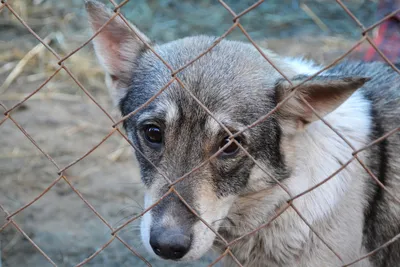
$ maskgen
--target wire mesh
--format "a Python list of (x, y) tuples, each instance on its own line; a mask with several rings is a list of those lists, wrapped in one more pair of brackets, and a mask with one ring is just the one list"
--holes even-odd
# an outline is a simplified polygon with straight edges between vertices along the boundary
[[(35, 243), (14, 219), (14, 217), (40, 199), (53, 188), (56, 183), (64, 181), (96, 216), (108, 227), (111, 233), (110, 239), (105, 243), (94, 253), (75, 266), (83, 266), (104, 250), (113, 242), (120, 242), (130, 250), (132, 254), (149, 266), (152, 266), (145, 258), (119, 236), (119, 232), (129, 224), (138, 219), (153, 208), (165, 198), (173, 194), (179, 198), (185, 206), (225, 244), (225, 250), (210, 266), (214, 265), (229, 255), (238, 266), (242, 266), (230, 248), (239, 241), (255, 233), (261, 229), (270, 226), (273, 221), (289, 209), (293, 209), (310, 229), (342, 263), (342, 266), (350, 266), (386, 247), (400, 238), (400, 233), (374, 250), (351, 262), (344, 262), (340, 255), (333, 248), (304, 217), (293, 203), (294, 200), (303, 196), (332, 179), (352, 162), (357, 161), (376, 183), (392, 197), (394, 202), (400, 205), (400, 200), (384, 185), (358, 156), (360, 152), (366, 150), (400, 131), (400, 127), (394, 125), (393, 129), (364, 147), (356, 148), (339, 132), (322, 117), (316, 111), (304, 98), (300, 99), (312, 110), (312, 112), (343, 140), (353, 151), (347, 162), (343, 163), (341, 167), (317, 184), (303, 192), (294, 196), (289, 191), (279, 180), (274, 180), (288, 195), (287, 203), (267, 222), (256, 228), (252, 231), (230, 241), (225, 238), (195, 211), (175, 188), (176, 185), (220, 154), (226, 148), (234, 142), (262, 171), (266, 172), (256, 160), (235, 138), (244, 132), (256, 126), (267, 119), (292, 97), (301, 85), (340, 62), (363, 43), (368, 42), (375, 51), (400, 75), (400, 71), (385, 55), (378, 47), (370, 36), (371, 31), (387, 20), (399, 13), (400, 9), (394, 11), (369, 27), (365, 27), (341, 0), (336, 0), (343, 10), (361, 29), (360, 38), (349, 50), (324, 68), (292, 88), (292, 92), (273, 109), (240, 131), (234, 134), (192, 93), (178, 76), (182, 71), (208, 53), (230, 34), (234, 29), (238, 28), (253, 46), (258, 50), (260, 54), (289, 84), (293, 85), (292, 81), (279, 69), (255, 42), (240, 22), (241, 17), (251, 15), (251, 11), (255, 9), (265, 1), (261, 0), (237, 14), (222, 0), (218, 1), (232, 16), (232, 26), (207, 49), (199, 55), (193, 55), (193, 59), (185, 65), (175, 69), (155, 51), (151, 45), (141, 38), (144, 44), (170, 71), (170, 81), (142, 106), (117, 121), (102, 106), (79, 81), (71, 69), (65, 66), (64, 62), (93, 40), (111, 21), (118, 17), (140, 38), (140, 36), (121, 13), (121, 9), (130, 0), (125, 0), (118, 4), (114, 0), (109, 0), (114, 7), (114, 13), (106, 23), (102, 26), (84, 43), (64, 56), (59, 54), (26, 23), (14, 9), (11, 1), (1, 0), (0, 10), (6, 9), (56, 58), (58, 66), (55, 71), (37, 88), (10, 108), (1, 103), (4, 115), (0, 122), (0, 126), (6, 121), (11, 121), (21, 132), (55, 167), (54, 174), (57, 178), (40, 194), (31, 201), (14, 211), (8, 211), (0, 204), (0, 208), (6, 215), (6, 223), (0, 227), (0, 232), (10, 225), (25, 236), (35, 249), (41, 253), (53, 267), (58, 265)], [(208, 159), (179, 178), (171, 179), (155, 166), (128, 138), (119, 127), (123, 122), (147, 106), (168, 87), (175, 82), (192, 97), (198, 105), (224, 129), (229, 137), (229, 142)], [(69, 179), (66, 171), (74, 165), (79, 163), (113, 135), (118, 135), (137, 151), (168, 181), (169, 189), (165, 194), (141, 213), (127, 220), (117, 227), (113, 227), (78, 190)], [(110, 121), (108, 132), (101, 141), (79, 158), (63, 167), (58, 164), (50, 155), (46, 153), (30, 135), (13, 117), (13, 112), (37, 93), (55, 76), (61, 71), (65, 72), (103, 113)]]

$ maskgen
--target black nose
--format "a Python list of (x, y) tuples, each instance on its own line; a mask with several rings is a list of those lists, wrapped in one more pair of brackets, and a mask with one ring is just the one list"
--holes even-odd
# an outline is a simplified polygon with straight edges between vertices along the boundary
[(181, 258), (189, 251), (191, 244), (191, 238), (178, 229), (170, 229), (162, 228), (155, 231), (152, 230), (150, 236), (150, 244), (156, 254), (161, 257), (165, 259), (176, 260)]

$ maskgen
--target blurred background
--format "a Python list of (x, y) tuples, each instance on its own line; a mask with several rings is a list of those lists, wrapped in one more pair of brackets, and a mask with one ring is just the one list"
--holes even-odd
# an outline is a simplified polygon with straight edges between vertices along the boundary
[[(329, 63), (353, 46), (361, 36), (361, 30), (334, 0), (268, 0), (240, 19), (243, 26), (257, 43), (284, 55), (302, 55), (323, 64)], [(84, 154), (97, 144), (110, 132), (112, 123), (62, 69), (45, 87), (12, 113), (13, 117), (39, 145), (62, 168)], [(64, 181), (60, 181), (38, 201), (13, 218), (35, 243), (59, 266), (72, 266), (87, 258), (111, 238), (109, 230)], [(119, 135), (115, 134), (90, 155), (67, 171), (69, 180), (103, 217), (114, 226), (119, 225), (142, 210), (142, 189), (138, 172), (131, 148)], [(186, 36), (202, 34), (220, 36), (232, 25), (232, 16), (218, 1), (196, 0), (133, 0), (123, 6), (122, 11), (140, 30), (157, 42), (162, 43)], [(23, 25), (6, 7), (0, 11), (0, 102), (9, 108), (40, 86), (58, 67), (57, 60)], [(0, 203), (8, 212), (13, 212), (36, 197), (58, 177), (56, 168), (21, 132), (9, 118), (0, 127)], [(90, 37), (83, 0), (8, 0), (7, 2), (24, 21), (60, 55), (64, 56)], [(95, 59), (91, 42), (64, 63), (101, 105), (116, 118), (120, 115), (112, 105), (104, 84), (102, 71)], [(0, 234), (0, 267), (13, 266), (51, 266), (49, 262), (34, 248), (25, 237), (9, 224)], [(110, 246), (89, 262), (86, 266), (144, 266), (144, 264), (116, 239)], [(343, 0), (347, 6), (365, 26), (369, 26), (383, 16), (377, 13), (378, 0)], [(138, 223), (134, 222), (122, 231), (121, 237), (150, 261), (155, 266), (172, 266), (149, 258), (140, 243)], [(248, 0), (228, 0), (227, 3), (237, 14), (256, 2)], [(237, 28), (227, 38), (247, 41), (242, 32)], [(201, 266), (212, 261), (212, 256), (208, 256), (192, 266)], [(5, 213), (0, 210), (0, 228), (5, 222)]]

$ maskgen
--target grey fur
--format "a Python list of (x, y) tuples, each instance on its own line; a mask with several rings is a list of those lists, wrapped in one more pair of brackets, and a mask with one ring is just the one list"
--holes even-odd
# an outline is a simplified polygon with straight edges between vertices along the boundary
[[(176, 188), (189, 204), (229, 241), (242, 235), (267, 222), (284, 205), (289, 197), (277, 184), (278, 179), (293, 195), (298, 194), (329, 175), (351, 157), (351, 149), (326, 126), (320, 121), (308, 114), (307, 108), (297, 100), (297, 94), (292, 101), (257, 126), (245, 131), (240, 138), (241, 143), (263, 169), (259, 169), (253, 160), (240, 151), (233, 155), (218, 156), (177, 184)], [(392, 200), (385, 191), (379, 188), (357, 162), (351, 162), (348, 167), (326, 184), (296, 200), (294, 204), (328, 244), (336, 250), (345, 262), (354, 260), (400, 233), (400, 205)], [(237, 132), (269, 112), (289, 92), (281, 91), (281, 75), (249, 44), (224, 40), (208, 53), (178, 74), (187, 89), (203, 103), (230, 131)], [(358, 148), (367, 144), (400, 124), (400, 76), (384, 64), (344, 62), (330, 69), (299, 89), (299, 93), (316, 103), (316, 107), (332, 125)], [(185, 174), (206, 160), (217, 151), (227, 134), (193, 99), (190, 94), (175, 82), (147, 107), (125, 121), (124, 126), (131, 140), (152, 163), (173, 181)], [(341, 262), (290, 208), (269, 226), (233, 245), (232, 250), (244, 266), (341, 266)], [(129, 81), (120, 81), (112, 90), (124, 89), (124, 93), (117, 99), (123, 116), (128, 114), (144, 103), (171, 79), (170, 71), (157, 57), (142, 44), (130, 38), (135, 44), (134, 58), (129, 58), (132, 68)], [(192, 237), (192, 248), (182, 260), (195, 260), (211, 248), (214, 237), (177, 197), (169, 196), (146, 215), (143, 226), (157, 232), (157, 227), (179, 227), (185, 235)], [(360, 157), (393, 194), (400, 198), (400, 134), (396, 133), (382, 142), (361, 153)], [(196, 36), (153, 47), (175, 70), (179, 68), (207, 49), (216, 39), (212, 37)], [(168, 184), (146, 159), (137, 152), (143, 181), (148, 189), (148, 206), (168, 191)], [(396, 266), (400, 261), (400, 242), (398, 241), (362, 262), (355, 266)], [(288, 60), (266, 51), (269, 58), (292, 80), (308, 78), (310, 70), (302, 71)], [(147, 142), (143, 132), (148, 124), (157, 125), (162, 131), (163, 143), (155, 147)], [(89, 11), (93, 20), (104, 6), (91, 2)], [(315, 87), (332, 94), (332, 98), (315, 94), (311, 91)], [(221, 250), (225, 247), (216, 239), (213, 244)], [(302, 63), (305, 69), (318, 69), (307, 63)], [(301, 107), (302, 112), (293, 110)]]

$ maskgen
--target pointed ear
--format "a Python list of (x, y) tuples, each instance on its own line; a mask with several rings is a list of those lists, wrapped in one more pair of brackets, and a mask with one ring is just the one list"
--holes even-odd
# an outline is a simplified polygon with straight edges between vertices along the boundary
[[(130, 24), (137, 34), (137, 35), (131, 30), (121, 18), (117, 15), (113, 20), (108, 23), (93, 40), (95, 52), (101, 64), (104, 68), (106, 72), (106, 81), (109, 88), (113, 94), (121, 95), (126, 92), (116, 92), (121, 85), (118, 82), (127, 83), (131, 77), (132, 71), (135, 65), (135, 60), (139, 55), (145, 51), (146, 47), (142, 40), (148, 43), (151, 43), (149, 39), (134, 26)], [(103, 4), (92, 0), (86, 1), (86, 8), (89, 18), (89, 22), (93, 31), (98, 31), (115, 13)]]
[[(356, 90), (364, 85), (364, 83), (370, 80), (370, 78), (362, 77), (350, 77), (328, 76), (318, 76), (309, 81), (306, 82), (298, 87), (294, 96), (289, 99), (278, 111), (280, 115), (286, 118), (293, 118), (306, 123), (312, 122), (318, 120), (318, 118), (313, 112), (301, 99), (302, 96), (315, 109), (317, 113), (323, 117), (336, 109), (352, 95)], [(290, 94), (295, 86), (301, 83), (309, 77), (303, 76), (292, 79), (293, 86), (285, 80), (277, 82), (276, 88), (277, 102), (282, 101), (286, 96)]]

